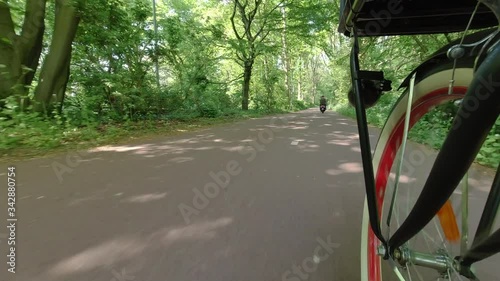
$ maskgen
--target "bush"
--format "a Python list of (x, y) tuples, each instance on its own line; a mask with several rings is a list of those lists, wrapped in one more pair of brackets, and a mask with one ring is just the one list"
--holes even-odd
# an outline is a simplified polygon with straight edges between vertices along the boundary
[(64, 130), (63, 118), (55, 113), (52, 119), (45, 118), (36, 113), (30, 113), (20, 112), (15, 98), (11, 97), (6, 100), (6, 107), (0, 113), (0, 150), (7, 150), (21, 146), (27, 146), (41, 148), (50, 148), (60, 146)]
[(232, 117), (241, 116), (242, 114), (240, 109), (231, 108), (227, 108), (229, 109), (226, 109), (221, 112), (221, 116), (230, 117)]
[(215, 118), (219, 116), (220, 112), (217, 105), (214, 102), (210, 101), (206, 101), (202, 103), (201, 103), (198, 108), (201, 117), (211, 118)]
[(164, 119), (179, 121), (184, 122), (196, 119), (196, 118), (200, 117), (200, 113), (196, 111), (176, 111), (176, 112), (169, 114), (164, 117)]
[(295, 110), (304, 110), (309, 108), (309, 107), (304, 101), (300, 100), (294, 100), (292, 103), (292, 109)]

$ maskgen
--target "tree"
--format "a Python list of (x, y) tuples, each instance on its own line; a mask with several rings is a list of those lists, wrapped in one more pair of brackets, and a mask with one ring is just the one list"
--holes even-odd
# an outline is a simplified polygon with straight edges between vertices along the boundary
[[(4, 70), (0, 76), (0, 100), (16, 95), (26, 102), (20, 108), (25, 108), (29, 101), (26, 97), (28, 87), (33, 82), (43, 48), (43, 38), (45, 29), (46, 9), (47, 0), (26, 0), (23, 24), (19, 36), (15, 31), (16, 27), (11, 14), (11, 5), (4, 1), (0, 1), (0, 65)], [(34, 96), (34, 111), (50, 112), (50, 105), (54, 102), (62, 103), (69, 75), (69, 69), (71, 56), (72, 44), (79, 22), (79, 18), (71, 0), (55, 0), (55, 21), (50, 48), (42, 67), (38, 84)]]
[[(232, 14), (230, 19), (233, 31), (236, 37), (236, 54), (240, 64), (243, 68), (242, 105), (242, 110), (248, 110), (250, 85), (253, 66), (257, 57), (263, 53), (264, 47), (264, 41), (272, 30), (272, 23), (279, 19), (279, 14), (276, 16), (275, 11), (283, 4), (283, 0), (275, 4), (270, 1), (260, 0), (255, 0), (251, 3), (247, 0), (243, 1), (239, 0), (234, 0), (234, 4)], [(239, 16), (239, 21), (235, 20), (237, 15)]]

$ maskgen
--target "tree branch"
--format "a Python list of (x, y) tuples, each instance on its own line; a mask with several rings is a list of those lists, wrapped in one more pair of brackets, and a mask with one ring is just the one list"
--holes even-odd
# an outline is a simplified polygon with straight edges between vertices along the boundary
[(238, 0), (235, 0), (235, 3), (238, 5), (239, 11), (243, 25), (244, 25), (244, 35), (246, 35), (247, 39), (251, 41), (251, 37), (249, 37), (251, 25), (251, 21), (247, 17), (246, 12), (247, 2), (245, 2), (245, 5), (241, 5)]
[(239, 34), (236, 28), (234, 20), (236, 13), (236, 9), (239, 2), (238, 0), (235, 0), (235, 4), (233, 8), (233, 12), (230, 19), (232, 26), (234, 32), (237, 39), (241, 40), (242, 38)]
[(264, 17), (264, 21), (260, 28), (256, 34), (255, 37), (258, 37), (263, 31), (265, 27), (266, 26), (269, 19), (269, 16), (279, 7), (284, 3), (284, 0), (281, 0), (278, 4), (273, 7)]
[(416, 42), (419, 47), (421, 51), (420, 54), (421, 58), (423, 58), (424, 54), (427, 54), (428, 52), (427, 47), (421, 42), (417, 36), (411, 36), (412, 39)]
[(265, 34), (263, 35), (259, 41), (259, 43), (263, 42), (267, 37), (270, 33), (272, 31), (268, 30), (267, 30)]
[(253, 37), (252, 34), (251, 29), (251, 25), (254, 20), (257, 13), (258, 9), (262, 2), (262, 0), (255, 0), (254, 3), (255, 6), (253, 10), (249, 12), (248, 17), (248, 27), (247, 34), (250, 40), (254, 41), (256, 37)]

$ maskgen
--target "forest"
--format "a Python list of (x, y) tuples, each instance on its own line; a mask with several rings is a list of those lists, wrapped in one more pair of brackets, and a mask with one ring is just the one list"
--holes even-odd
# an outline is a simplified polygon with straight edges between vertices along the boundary
[[(176, 133), (239, 119), (302, 110), (316, 106), (323, 94), (329, 101), (329, 109), (353, 117), (354, 113), (346, 95), (350, 88), (349, 57), (352, 40), (337, 32), (339, 3), (334, 0), (0, 0), (0, 154), (4, 157), (11, 155), (37, 155), (63, 149), (117, 142), (140, 136)], [(392, 106), (401, 94), (397, 89), (404, 78), (432, 53), (461, 34), (430, 35), (363, 38), (361, 62), (364, 69), (383, 70), (395, 89), (383, 95), (378, 103), (367, 111), (369, 123), (381, 127)], [(446, 105), (428, 116), (409, 134), (413, 140), (435, 146), (442, 141), (456, 111), (454, 105)], [(500, 121), (497, 121), (477, 159), (482, 164), (495, 167), (500, 159)], [(429, 130), (435, 137), (429, 138)]]

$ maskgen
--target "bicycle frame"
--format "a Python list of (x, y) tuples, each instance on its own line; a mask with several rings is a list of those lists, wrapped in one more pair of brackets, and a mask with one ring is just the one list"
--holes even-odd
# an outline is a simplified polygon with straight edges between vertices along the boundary
[[(360, 143), (365, 185), (371, 229), (386, 249), (384, 259), (388, 259), (400, 247), (426, 226), (449, 198), (473, 162), (475, 157), (500, 113), (500, 81), (494, 81), (500, 74), (500, 42), (496, 42), (477, 70), (454, 120), (452, 128), (448, 134), (441, 150), (438, 154), (421, 194), (407, 218), (396, 232), (389, 238), (382, 235), (379, 218), (379, 207), (377, 203), (375, 182), (370, 143), (365, 109), (362, 102), (362, 80), (383, 80), (383, 76), (377, 75), (377, 72), (361, 71), (359, 65), (359, 45), (357, 31), (354, 26), (352, 32), (354, 41), (351, 53), (351, 70), (352, 82), (355, 98), (355, 105)], [(496, 212), (500, 206), (500, 166), (499, 166), (491, 189), (471, 248), (461, 257), (456, 258), (460, 266), (460, 273), (467, 277), (474, 278), (469, 268), (473, 263), (500, 252), (500, 229), (490, 235)], [(500, 22), (500, 0), (480, 0), (493, 11)], [(470, 108), (473, 103), (475, 108)]]

